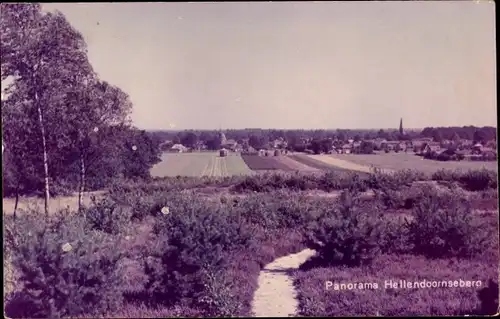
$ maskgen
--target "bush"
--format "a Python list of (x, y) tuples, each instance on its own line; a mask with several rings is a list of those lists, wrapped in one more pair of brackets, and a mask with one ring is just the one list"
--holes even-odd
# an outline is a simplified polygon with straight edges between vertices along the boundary
[(495, 161), (497, 160), (497, 156), (496, 152), (487, 152), (482, 154), (482, 160), (485, 161)]
[(370, 264), (375, 257), (380, 253), (380, 242), (382, 238), (382, 227), (381, 220), (374, 216), (369, 212), (359, 209), (358, 199), (355, 193), (351, 192), (343, 192), (340, 199), (338, 207), (332, 211), (327, 212), (320, 218), (318, 222), (312, 225), (307, 235), (306, 245), (310, 248), (318, 251), (318, 258), (317, 262), (324, 265), (338, 265), (357, 266)]
[(216, 270), (213, 269), (209, 270), (203, 270), (203, 280), (205, 287), (204, 293), (202, 295), (196, 302), (196, 306), (204, 310), (203, 312), (204, 316), (215, 317), (230, 317), (235, 315), (242, 314), (243, 305), (237, 297), (232, 291), (234, 289), (233, 285), (221, 270)]
[(356, 153), (361, 154), (374, 154), (374, 151), (375, 147), (374, 143), (367, 141), (362, 141), (360, 145), (359, 149), (356, 150)]
[(212, 288), (209, 283), (210, 275), (217, 274), (217, 271), (226, 269), (230, 254), (237, 250), (251, 247), (251, 234), (244, 224), (244, 220), (237, 213), (228, 211), (229, 205), (220, 204), (219, 206), (209, 205), (193, 195), (184, 195), (178, 196), (172, 196), (169, 200), (163, 199), (156, 204), (154, 210), (163, 213), (154, 226), (154, 230), (157, 235), (157, 239), (145, 260), (146, 273), (150, 276), (146, 289), (154, 301), (167, 303), (167, 305), (182, 304), (198, 306), (213, 297), (208, 289)]
[(431, 179), (437, 181), (446, 181), (450, 182), (459, 180), (461, 175), (462, 175), (461, 171), (457, 170), (440, 169), (431, 175)]
[(443, 161), (448, 161), (452, 160), (452, 155), (451, 155), (447, 153), (444, 152), (439, 154), (435, 157), (436, 160)]
[(480, 170), (471, 170), (465, 173), (460, 176), (459, 181), (465, 189), (472, 191), (480, 191), (485, 190), (489, 188), (495, 189), (498, 187), (497, 180), (497, 172), (485, 169)]
[(482, 289), (478, 292), (478, 296), (481, 304), (478, 315), (494, 315), (498, 312), (499, 302), (499, 294), (498, 296), (499, 289), (498, 282), (490, 279), (488, 283), (488, 286)]
[(423, 180), (427, 180), (427, 176), (422, 172), (414, 170), (400, 170), (389, 174), (381, 172), (378, 168), (374, 168), (372, 173), (370, 174), (366, 183), (371, 188), (377, 190), (399, 190), (403, 186), (409, 187), (414, 182)]
[(89, 208), (83, 208), (80, 213), (86, 220), (91, 229), (105, 232), (109, 234), (115, 235), (126, 232), (130, 229), (131, 225), (132, 211), (128, 208), (119, 205), (111, 199), (106, 199), (96, 200), (95, 196), (91, 196), (92, 204)]
[[(409, 232), (407, 228), (403, 226), (404, 221), (404, 217), (399, 218), (390, 219), (385, 223), (384, 228), (383, 235), (380, 246), (381, 246), (381, 252), (385, 254), (408, 254), (413, 250), (413, 246), (410, 240)], [(391, 217), (399, 217), (399, 215), (395, 215)]]
[(477, 223), (473, 218), (471, 209), (466, 200), (455, 194), (440, 195), (428, 190), (420, 199), (416, 204), (413, 210), (414, 219), (406, 224), (415, 253), (435, 258), (454, 257), (471, 257), (476, 256), (487, 250), (488, 246), (488, 237), (484, 229), (483, 225)]
[(123, 280), (119, 263), (123, 256), (116, 248), (116, 242), (107, 234), (97, 231), (93, 231), (88, 228), (83, 218), (67, 212), (62, 213), (46, 221), (38, 215), (26, 213), (17, 220), (10, 237), (10, 242), (13, 255), (13, 264), (20, 273), (20, 281), (23, 287), (17, 298), (17, 307), (9, 307), (11, 312), (22, 311), (29, 317), (57, 318), (61, 317), (89, 315), (95, 316), (102, 315), (109, 311), (114, 311), (122, 304)]

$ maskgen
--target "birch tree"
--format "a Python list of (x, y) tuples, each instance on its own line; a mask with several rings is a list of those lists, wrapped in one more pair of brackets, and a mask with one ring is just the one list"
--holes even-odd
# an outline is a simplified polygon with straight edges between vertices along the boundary
[[(37, 122), (39, 130), (37, 136), (32, 136), (41, 143), (41, 161), (43, 165), (44, 191), (44, 205), (45, 215), (49, 214), (50, 185), (49, 176), (49, 154), (47, 126), (53, 126), (56, 108), (54, 105), (61, 105), (68, 88), (74, 85), (86, 74), (92, 74), (92, 69), (88, 61), (85, 42), (81, 34), (72, 27), (60, 12), (43, 14), (39, 4), (1, 4), (1, 65), (2, 81), (10, 76), (14, 79), (8, 90), (15, 90), (20, 101), (27, 106), (26, 116), (30, 119)], [(27, 132), (18, 132), (22, 134)]]

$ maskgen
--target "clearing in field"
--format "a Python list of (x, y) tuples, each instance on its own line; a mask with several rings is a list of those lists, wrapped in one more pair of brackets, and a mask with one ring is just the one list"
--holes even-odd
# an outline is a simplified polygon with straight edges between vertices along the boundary
[(413, 154), (397, 153), (380, 153), (378, 154), (367, 155), (361, 154), (341, 154), (327, 155), (330, 157), (343, 162), (348, 162), (355, 165), (368, 167), (373, 166), (382, 169), (397, 170), (410, 169), (422, 171), (426, 173), (432, 173), (442, 169), (448, 169), (453, 170), (457, 169), (462, 170), (477, 169), (486, 168), (492, 170), (497, 171), (497, 162), (451, 161), (444, 162), (425, 159), (419, 156)]
[(190, 176), (194, 177), (205, 176), (222, 176), (245, 175), (252, 174), (252, 172), (241, 158), (240, 154), (234, 153), (230, 153), (225, 157), (220, 157), (218, 152), (194, 152), (192, 153), (166, 153), (162, 154), (162, 161), (154, 166), (151, 170), (151, 175), (155, 177), (176, 176)]

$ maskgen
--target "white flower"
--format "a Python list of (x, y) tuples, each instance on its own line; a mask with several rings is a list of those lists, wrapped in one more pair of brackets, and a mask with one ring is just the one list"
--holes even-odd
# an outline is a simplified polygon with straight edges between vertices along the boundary
[(94, 127), (93, 131), (96, 132), (98, 132), (99, 128), (98, 127)]
[(168, 215), (170, 213), (169, 208), (170, 207), (165, 207), (167, 206), (163, 207), (162, 206), (161, 213), (164, 215)]
[(136, 151), (137, 150), (137, 146), (135, 145), (133, 145), (132, 148), (133, 151)]
[(126, 237), (125, 235), (125, 240), (129, 240), (130, 238), (131, 237), (127, 235)]
[(64, 252), (68, 252), (72, 250), (72, 248), (71, 244), (67, 243), (66, 243), (62, 245), (62, 249)]

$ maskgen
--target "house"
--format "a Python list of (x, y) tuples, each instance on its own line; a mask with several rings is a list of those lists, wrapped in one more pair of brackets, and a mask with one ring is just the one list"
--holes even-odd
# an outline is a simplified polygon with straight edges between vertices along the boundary
[(278, 148), (282, 149), (287, 147), (288, 145), (288, 143), (283, 139), (285, 138), (281, 137), (279, 138), (274, 140), (271, 144), (272, 148), (274, 148), (274, 149)]
[(382, 144), (386, 142), (387, 142), (387, 140), (383, 138), (377, 138), (368, 142), (372, 142), (373, 144), (376, 148), (377, 149), (382, 149)]
[(334, 154), (339, 152), (338, 151), (336, 147), (334, 146), (330, 147), (332, 148), (326, 153), (330, 154)]
[(485, 145), (485, 147), (486, 147), (496, 150), (497, 146), (496, 140), (490, 140), (492, 141), (488, 141)]
[(430, 143), (426, 143), (421, 152), (422, 156), (423, 155), (429, 154), (433, 152), (440, 153), (442, 149), (440, 143), (432, 142)]
[(257, 150), (251, 146), (248, 145), (248, 146), (242, 148), (242, 151), (250, 153), (257, 153)]
[(181, 144), (174, 144), (170, 149), (171, 152), (178, 153), (182, 153), (187, 151), (188, 149), (188, 148)]
[(351, 152), (355, 153), (359, 151), (361, 147), (361, 142), (357, 141), (359, 142), (354, 142), (352, 143), (352, 147)]
[(407, 150), (407, 146), (406, 142), (402, 141), (386, 141), (381, 144), (381, 149), (384, 149), (387, 153), (391, 151), (395, 151), (397, 152), (402, 151), (406, 151)]
[(226, 143), (221, 144), (221, 147), (227, 149), (234, 151), (236, 147), (239, 144), (233, 139), (229, 139), (224, 142)]
[(238, 146), (237, 144), (233, 150), (235, 152), (241, 152), (243, 151), (243, 147), (242, 146), (238, 144)]
[(482, 153), (483, 149), (483, 145), (479, 143), (474, 144), (471, 148), (471, 153), (474, 154), (478, 154), (478, 155)]
[(440, 144), (442, 148), (447, 148), (453, 146), (455, 144), (454, 141), (450, 140), (442, 140)]
[(350, 144), (344, 144), (341, 148), (341, 154), (350, 154), (352, 151), (352, 145)]

